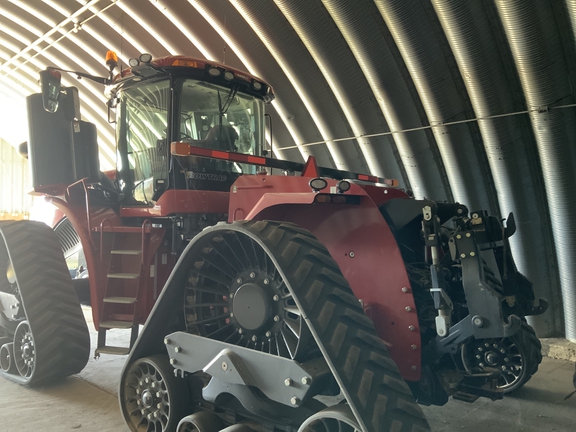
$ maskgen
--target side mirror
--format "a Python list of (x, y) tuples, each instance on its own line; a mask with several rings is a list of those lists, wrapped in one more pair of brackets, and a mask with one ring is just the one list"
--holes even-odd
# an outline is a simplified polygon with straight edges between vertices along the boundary
[(61, 85), (61, 73), (53, 69), (47, 69), (40, 72), (40, 81), (43, 105), (44, 109), (49, 112), (54, 113), (58, 110), (59, 100)]

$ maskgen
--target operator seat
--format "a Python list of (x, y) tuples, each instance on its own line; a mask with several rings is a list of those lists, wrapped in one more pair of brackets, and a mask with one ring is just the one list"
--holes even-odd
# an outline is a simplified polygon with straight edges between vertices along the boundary
[[(176, 156), (175, 159), (183, 175), (180, 180), (176, 180), (176, 188), (180, 188), (202, 190), (207, 190), (228, 191), (232, 184), (240, 174), (234, 163), (229, 161), (206, 158), (194, 156)], [(238, 152), (236, 144), (238, 135), (234, 128), (228, 125), (216, 125), (209, 130), (204, 140), (182, 140), (194, 146), (208, 148), (214, 150)], [(181, 183), (183, 179), (185, 183)]]
[(226, 125), (215, 125), (208, 133), (204, 141), (206, 144), (201, 146), (217, 150), (230, 151), (237, 152), (236, 140), (238, 139), (238, 134), (232, 126)]

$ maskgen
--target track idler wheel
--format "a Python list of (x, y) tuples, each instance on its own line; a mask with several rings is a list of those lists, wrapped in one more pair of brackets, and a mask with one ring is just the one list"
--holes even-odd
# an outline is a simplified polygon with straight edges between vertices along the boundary
[(222, 429), (222, 424), (219, 418), (213, 413), (205, 411), (201, 411), (185, 417), (179, 422), (176, 431), (179, 432), (218, 432)]
[(8, 343), (0, 346), (0, 368), (3, 372), (10, 373), (15, 373), (16, 368), (15, 365), (13, 353), (13, 343)]
[(188, 392), (184, 380), (179, 379), (174, 376), (174, 370), (165, 354), (137, 359), (129, 368), (120, 386), (121, 407), (124, 412), (124, 417), (129, 420), (131, 430), (155, 432), (175, 431), (179, 421), (183, 418), (190, 406)]
[(298, 430), (298, 432), (331, 432), (335, 431), (342, 432), (347, 432), (362, 431), (362, 430), (350, 408), (347, 404), (339, 404), (327, 408), (309, 417), (301, 426)]

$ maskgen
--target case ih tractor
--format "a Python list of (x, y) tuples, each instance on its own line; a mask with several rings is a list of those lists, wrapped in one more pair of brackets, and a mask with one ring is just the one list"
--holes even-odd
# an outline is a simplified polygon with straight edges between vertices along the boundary
[[(108, 86), (110, 115), (116, 123), (117, 166), (114, 174), (103, 175), (99, 168), (95, 125), (80, 119), (77, 89), (61, 87), (58, 68), (41, 71), (42, 93), (27, 97), (30, 129), (28, 150), (35, 192), (44, 196), (67, 216), (53, 229), (35, 222), (0, 222), (0, 357), (3, 376), (29, 386), (79, 372), (90, 356), (90, 344), (78, 297), (89, 300), (99, 341), (94, 354), (128, 354), (119, 389), (120, 409), (131, 431), (416, 431), (430, 429), (417, 403), (443, 405), (450, 396), (471, 402), (480, 396), (496, 399), (526, 383), (541, 362), (540, 344), (524, 316), (542, 313), (547, 303), (535, 304), (531, 283), (516, 270), (507, 239), (516, 231), (512, 215), (505, 224), (482, 211), (469, 211), (464, 205), (413, 199), (389, 179), (319, 167), (312, 157), (304, 164), (265, 157), (264, 104), (273, 99), (272, 88), (260, 79), (222, 64), (181, 56), (153, 59), (148, 54), (130, 61), (130, 67), (114, 77), (115, 55), (109, 55), (110, 78), (73, 73)], [(88, 279), (71, 279), (62, 255), (81, 243)], [(110, 347), (105, 338), (109, 329), (123, 329), (131, 335), (129, 347)]]

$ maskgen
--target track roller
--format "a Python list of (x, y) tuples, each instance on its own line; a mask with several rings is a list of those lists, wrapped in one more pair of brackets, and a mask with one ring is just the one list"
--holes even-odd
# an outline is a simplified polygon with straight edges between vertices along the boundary
[(185, 417), (179, 422), (176, 431), (179, 432), (217, 432), (221, 430), (222, 424), (219, 418), (213, 413), (205, 411), (201, 411)]
[(362, 430), (350, 408), (347, 404), (339, 404), (327, 408), (315, 414), (307, 419), (301, 426), (297, 432), (330, 432), (334, 431), (347, 432), (361, 431)]
[(13, 354), (13, 343), (8, 343), (0, 346), (0, 367), (3, 372), (10, 373), (15, 373), (16, 369)]
[(167, 356), (163, 355), (158, 355), (139, 359), (132, 364), (126, 374), (126, 379), (121, 382), (120, 395), (125, 418), (130, 419), (129, 425), (131, 430), (160, 432), (176, 430), (178, 423), (190, 408), (188, 393), (184, 381), (175, 377)]

